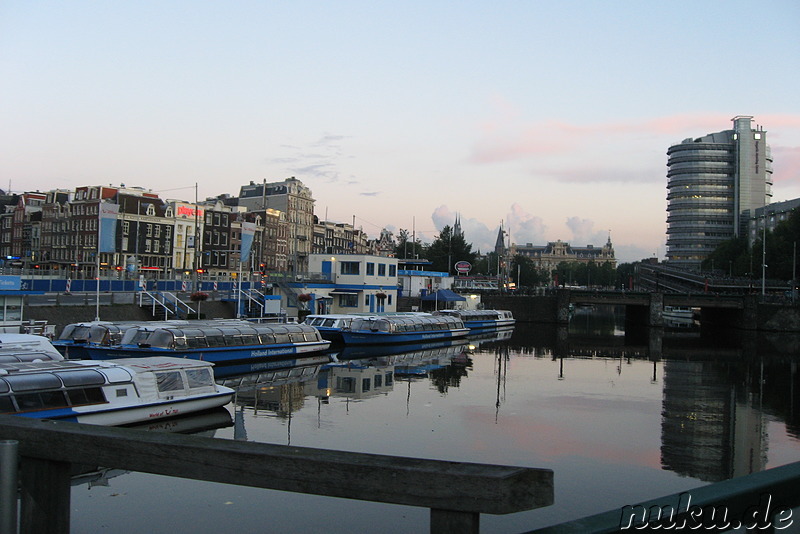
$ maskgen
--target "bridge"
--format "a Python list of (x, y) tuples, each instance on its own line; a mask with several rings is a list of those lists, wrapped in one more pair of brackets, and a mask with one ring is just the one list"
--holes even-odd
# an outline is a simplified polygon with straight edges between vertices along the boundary
[(757, 298), (751, 295), (733, 294), (681, 293), (648, 292), (640, 291), (597, 291), (565, 289), (556, 293), (558, 322), (568, 322), (571, 308), (578, 306), (595, 306), (599, 305), (624, 306), (626, 310), (626, 323), (660, 327), (664, 326), (664, 307), (686, 307), (699, 309), (701, 324), (722, 324), (747, 329), (749, 324), (755, 325), (754, 321), (757, 305)]
[(786, 291), (792, 289), (789, 281), (749, 276), (732, 276), (719, 269), (706, 272), (702, 272), (678, 268), (662, 264), (641, 263), (636, 266), (635, 284), (638, 289), (646, 291), (688, 293), (735, 294), (762, 293), (772, 295), (783, 295)]

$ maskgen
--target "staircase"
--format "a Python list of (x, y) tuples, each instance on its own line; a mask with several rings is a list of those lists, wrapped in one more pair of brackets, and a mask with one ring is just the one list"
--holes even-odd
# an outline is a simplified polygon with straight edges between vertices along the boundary
[(174, 293), (157, 291), (151, 292), (142, 289), (139, 293), (139, 302), (138, 304), (140, 308), (149, 308), (153, 319), (160, 321), (179, 318), (185, 318), (190, 314), (196, 314), (195, 310), (179, 298)]

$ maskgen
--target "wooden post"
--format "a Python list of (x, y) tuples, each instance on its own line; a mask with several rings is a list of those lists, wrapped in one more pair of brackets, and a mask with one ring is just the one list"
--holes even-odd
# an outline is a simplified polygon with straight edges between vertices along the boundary
[(70, 464), (65, 462), (23, 457), (20, 470), (21, 492), (21, 527), (20, 534), (38, 534), (42, 533), (55, 534), (69, 533), (70, 525)]
[(16, 534), (17, 530), (17, 503), (18, 481), (18, 442), (15, 440), (0, 440), (0, 534)]
[(431, 509), (430, 514), (430, 534), (479, 534), (480, 514), (467, 512), (456, 512), (447, 510), (435, 509)]

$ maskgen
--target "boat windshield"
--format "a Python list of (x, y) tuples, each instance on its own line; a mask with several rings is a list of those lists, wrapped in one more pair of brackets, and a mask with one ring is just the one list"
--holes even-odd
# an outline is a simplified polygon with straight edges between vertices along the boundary
[(80, 340), (85, 341), (89, 339), (90, 333), (90, 325), (79, 324), (71, 324), (66, 326), (59, 337), (60, 340)]
[(140, 327), (138, 328), (131, 328), (124, 332), (122, 336), (121, 344), (126, 345), (137, 345), (146, 342), (147, 338), (153, 333), (152, 327), (149, 328), (145, 327)]
[(93, 325), (90, 329), (89, 340), (93, 343), (106, 346), (115, 345), (121, 343), (123, 335), (126, 330), (116, 325), (110, 324), (105, 324), (101, 325)]

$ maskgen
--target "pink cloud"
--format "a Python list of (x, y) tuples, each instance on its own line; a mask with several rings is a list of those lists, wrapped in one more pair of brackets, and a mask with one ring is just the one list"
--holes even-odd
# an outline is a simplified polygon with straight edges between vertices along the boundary
[(773, 178), (776, 183), (795, 181), (800, 178), (800, 146), (792, 147), (774, 146), (772, 150), (774, 160), (773, 169)]
[[(656, 148), (665, 150), (669, 145), (690, 137), (696, 137), (730, 128), (733, 114), (684, 114), (640, 120), (617, 122), (575, 124), (552, 120), (537, 122), (528, 122), (506, 109), (500, 116), (494, 117), (479, 127), (481, 137), (474, 143), (469, 160), (474, 163), (482, 164), (512, 161), (538, 156), (591, 153), (591, 149), (597, 144), (617, 146), (622, 159), (631, 150), (641, 151), (643, 141), (648, 144), (659, 143)], [(800, 115), (770, 114), (753, 117), (753, 125), (763, 125), (771, 139), (777, 140), (796, 135), (800, 125)], [(666, 138), (662, 140), (653, 139), (654, 136)]]

